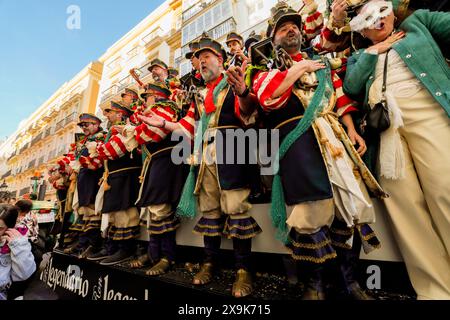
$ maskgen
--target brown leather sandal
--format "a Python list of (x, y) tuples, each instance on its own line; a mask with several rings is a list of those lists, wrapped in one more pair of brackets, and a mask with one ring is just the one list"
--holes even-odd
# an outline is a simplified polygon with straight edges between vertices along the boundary
[(149, 276), (156, 276), (164, 274), (170, 269), (171, 265), (170, 261), (164, 258), (162, 258), (158, 263), (146, 271), (146, 275)]
[(241, 269), (237, 271), (236, 280), (233, 285), (232, 290), (232, 295), (237, 298), (242, 298), (247, 296), (251, 294), (253, 290), (253, 284), (250, 272), (247, 271), (243, 269)]
[(151, 261), (147, 254), (145, 254), (140, 256), (139, 256), (135, 259), (129, 262), (129, 268), (133, 269), (137, 269), (149, 266)]
[(201, 267), (199, 272), (194, 276), (193, 280), (193, 284), (196, 285), (203, 285), (207, 284), (211, 282), (213, 277), (213, 270), (214, 268), (212, 263), (204, 263)]

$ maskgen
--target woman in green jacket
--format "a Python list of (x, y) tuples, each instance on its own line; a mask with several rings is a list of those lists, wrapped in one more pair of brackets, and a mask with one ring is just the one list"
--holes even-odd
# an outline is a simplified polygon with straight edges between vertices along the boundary
[(379, 135), (376, 166), (381, 185), (390, 196), (385, 202), (399, 247), (407, 267), (410, 279), (419, 299), (450, 299), (450, 147), (450, 69), (440, 49), (450, 48), (450, 13), (418, 10), (401, 23), (398, 30), (393, 27), (396, 19), (390, 2), (374, 0), (364, 5), (350, 23), (352, 30), (359, 33), (371, 43), (368, 47), (355, 52), (349, 60), (344, 86), (345, 93), (364, 102), (365, 109), (369, 110), (382, 100), (383, 71), (386, 57), (388, 57), (386, 97), (390, 119), (390, 127)]

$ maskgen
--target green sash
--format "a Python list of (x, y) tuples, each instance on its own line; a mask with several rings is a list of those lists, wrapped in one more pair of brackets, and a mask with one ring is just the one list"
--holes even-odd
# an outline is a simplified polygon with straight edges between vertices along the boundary
[(331, 75), (329, 63), (325, 60), (326, 68), (316, 71), (318, 79), (318, 86), (309, 105), (307, 107), (303, 117), (292, 131), (286, 136), (281, 145), (275, 160), (276, 168), (276, 173), (274, 177), (272, 188), (272, 199), (270, 213), (273, 225), (277, 229), (276, 238), (288, 244), (288, 230), (286, 222), (287, 218), (286, 207), (282, 182), (279, 170), (279, 162), (286, 154), (290, 148), (311, 126), (317, 117), (327, 105), (334, 90), (331, 80)]

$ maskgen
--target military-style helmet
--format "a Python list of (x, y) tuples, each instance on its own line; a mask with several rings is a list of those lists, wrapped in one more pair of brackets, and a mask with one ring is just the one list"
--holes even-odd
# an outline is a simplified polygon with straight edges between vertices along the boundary
[(271, 17), (268, 22), (268, 26), (266, 34), (268, 38), (273, 38), (278, 27), (285, 22), (290, 21), (294, 22), (301, 31), (302, 29), (302, 18), (300, 14), (285, 2), (279, 1), (271, 10)]
[(234, 41), (238, 41), (241, 45), (242, 46), (244, 45), (244, 41), (242, 36), (237, 33), (233, 31), (232, 30), (227, 36), (225, 43), (228, 45), (229, 42)]
[(133, 110), (123, 105), (119, 102), (113, 101), (111, 101), (110, 106), (105, 108), (105, 111), (110, 110), (117, 111), (123, 114), (124, 116), (129, 117), (133, 114)]
[(218, 56), (222, 56), (223, 59), (226, 60), (227, 56), (226, 52), (220, 43), (212, 39), (208, 36), (203, 35), (200, 39), (198, 43), (199, 43), (199, 48), (195, 51), (195, 55), (198, 59), (200, 54), (200, 53), (206, 50), (208, 50), (212, 52), (216, 55)]
[(255, 31), (252, 31), (249, 36), (245, 41), (244, 45), (247, 52), (248, 52), (251, 45), (262, 40), (262, 36), (261, 35), (257, 35)]
[(194, 55), (194, 54), (197, 49), (198, 51), (199, 45), (198, 41), (194, 41), (190, 43), (189, 42), (189, 47), (190, 51), (186, 53), (185, 58), (190, 60)]
[(156, 81), (150, 81), (146, 86), (146, 88), (145, 92), (141, 94), (141, 98), (146, 101), (147, 96), (150, 95), (156, 95), (163, 98), (168, 98), (171, 94), (171, 92), (167, 86), (164, 82)]
[(161, 60), (159, 59), (155, 59), (151, 61), (151, 65), (148, 68), (149, 71), (152, 72), (152, 69), (156, 66), (158, 66), (164, 69), (168, 70), (168, 65)]

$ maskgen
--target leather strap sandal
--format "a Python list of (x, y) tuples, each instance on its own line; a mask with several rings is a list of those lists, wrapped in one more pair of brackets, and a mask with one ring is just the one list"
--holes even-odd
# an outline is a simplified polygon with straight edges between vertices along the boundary
[(129, 268), (133, 269), (137, 269), (149, 266), (151, 261), (147, 254), (143, 254), (145, 255), (141, 255), (129, 262)]
[(236, 279), (233, 285), (232, 290), (232, 295), (237, 298), (240, 298), (245, 297), (251, 294), (253, 290), (253, 284), (250, 272), (247, 271), (243, 269), (241, 269), (237, 271)]
[(151, 276), (156, 276), (164, 274), (169, 270), (172, 264), (171, 265), (170, 261), (164, 258), (162, 258), (158, 263), (151, 268), (146, 271), (146, 275)]
[(213, 277), (213, 270), (214, 268), (212, 263), (204, 263), (201, 267), (199, 272), (194, 276), (193, 280), (193, 284), (196, 285), (203, 285), (207, 284), (211, 282)]

